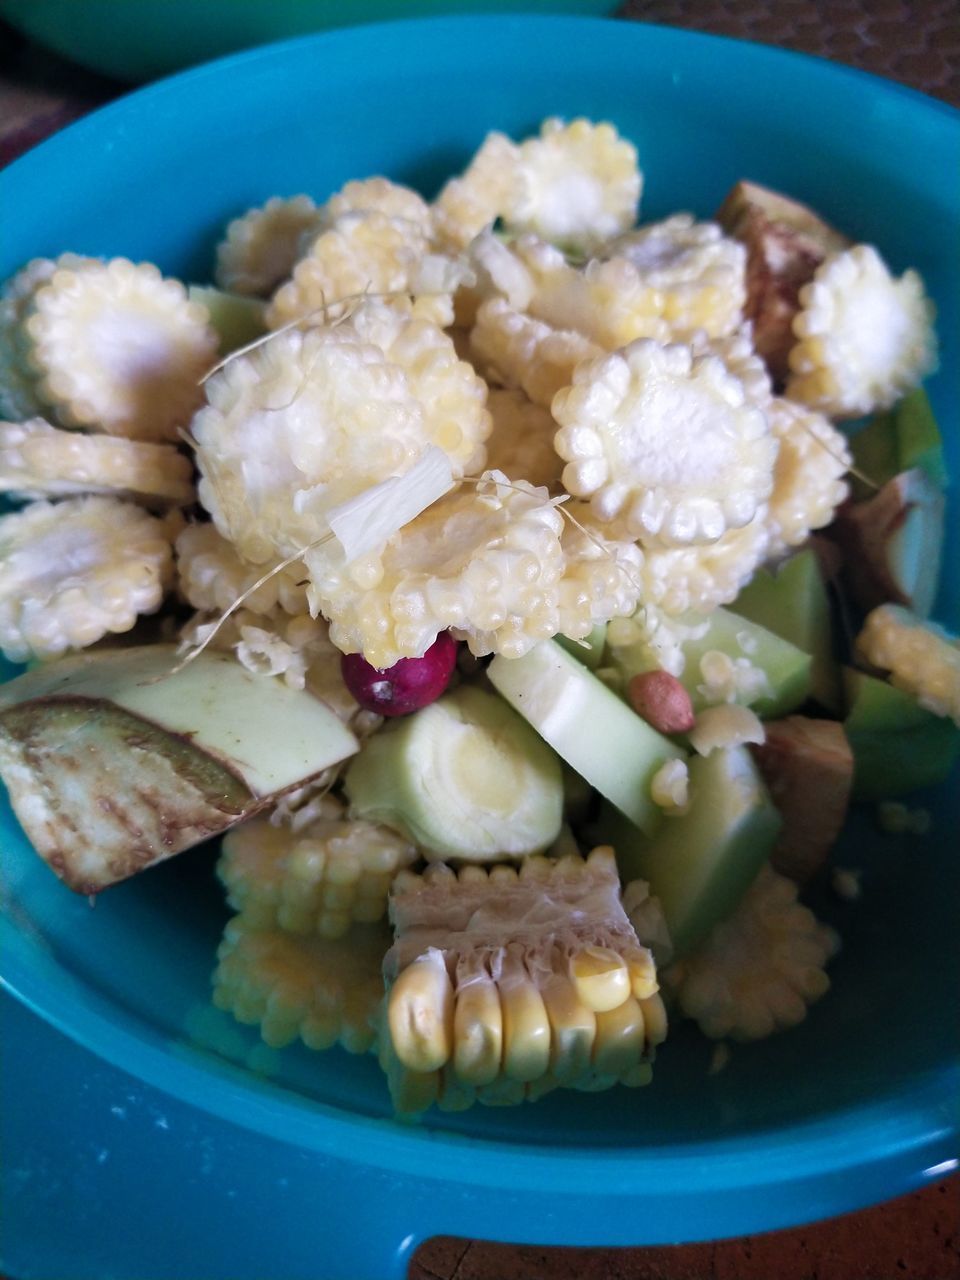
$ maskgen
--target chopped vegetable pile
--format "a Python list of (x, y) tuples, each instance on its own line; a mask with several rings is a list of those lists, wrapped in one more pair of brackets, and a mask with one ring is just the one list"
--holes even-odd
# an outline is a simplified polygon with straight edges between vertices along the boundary
[(827, 991), (839, 937), (797, 897), (822, 880), (847, 904), (869, 893), (869, 869), (830, 865), (850, 804), (878, 803), (880, 828), (921, 834), (929, 823), (898, 797), (943, 781), (960, 751), (960, 643), (933, 621), (946, 477), (936, 424), (920, 383), (937, 363), (932, 305), (915, 270), (896, 276), (882, 256), (785, 194), (739, 181), (708, 222), (681, 211), (659, 222), (638, 221), (643, 178), (636, 149), (609, 123), (551, 119), (526, 140), (492, 132), (433, 201), (385, 176), (358, 178), (336, 192), (270, 196), (227, 226), (207, 285), (164, 278), (155, 265), (69, 253), (26, 263), (0, 292), (0, 484), (16, 507), (0, 517), (0, 652), (33, 668), (0, 689), (0, 772), (31, 843), (68, 887), (88, 895), (224, 832), (217, 870), (231, 912), (213, 973), (213, 1003), (259, 1029), (265, 1043), (376, 1054), (397, 1113), (519, 1103), (558, 1090), (646, 1085), (670, 1020), (689, 1019), (714, 1041), (761, 1039), (798, 1023)]

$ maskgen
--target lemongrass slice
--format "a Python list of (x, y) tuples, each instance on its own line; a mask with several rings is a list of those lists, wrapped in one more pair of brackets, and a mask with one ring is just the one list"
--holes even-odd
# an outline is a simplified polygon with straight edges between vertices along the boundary
[(107, 634), (129, 631), (140, 615), (154, 612), (160, 605), (172, 573), (171, 544), (163, 523), (137, 506), (111, 497), (75, 497), (56, 504), (38, 502), (0, 519), (0, 648), (11, 661), (53, 657), (92, 644)]
[(17, 423), (0, 421), (0, 491), (31, 499), (87, 494), (128, 496), (150, 505), (189, 505), (196, 499), (190, 461), (171, 446), (58, 429), (40, 417)]
[(239, 294), (266, 297), (288, 277), (308, 242), (320, 232), (323, 215), (309, 195), (299, 195), (291, 198), (273, 197), (261, 207), (252, 208), (228, 224), (225, 237), (217, 246), (214, 278), (220, 289)]
[(118, 258), (108, 262), (61, 266), (34, 293), (22, 326), (27, 358), (38, 374), (37, 392), (66, 426), (90, 426), (111, 434), (142, 440), (173, 440), (203, 398), (199, 383), (215, 357), (219, 340), (208, 323), (207, 309), (189, 301), (185, 287), (178, 281), (162, 277), (155, 265)]
[(695, 357), (687, 345), (664, 346), (642, 339), (612, 355), (585, 362), (575, 369), (572, 385), (555, 396), (551, 410), (561, 426), (554, 443), (559, 455), (568, 461), (562, 476), (568, 492), (591, 500), (591, 509), (601, 521), (621, 520), (630, 534), (648, 547), (672, 547), (715, 542), (725, 531), (749, 524), (771, 492), (776, 445), (763, 412), (748, 402), (744, 388), (716, 357)]
[(919, 383), (936, 364), (936, 341), (933, 329), (934, 310), (918, 273), (910, 269), (896, 280), (875, 248), (862, 244), (828, 257), (800, 293), (801, 309), (792, 323), (797, 342), (790, 352), (786, 395), (832, 417), (854, 417), (888, 407)]

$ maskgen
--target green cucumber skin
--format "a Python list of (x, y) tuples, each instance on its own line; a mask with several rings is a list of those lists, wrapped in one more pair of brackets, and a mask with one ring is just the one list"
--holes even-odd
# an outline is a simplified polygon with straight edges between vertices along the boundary
[[(865, 427), (852, 437), (851, 446), (855, 467), (875, 485), (882, 486), (897, 475), (913, 468), (922, 468), (937, 487), (946, 488), (949, 482), (940, 430), (925, 390), (918, 386), (891, 409), (876, 414)], [(871, 496), (874, 490), (854, 476), (852, 480), (855, 498), (860, 499)]]
[(691, 805), (686, 814), (667, 818), (654, 838), (647, 838), (619, 816), (608, 811), (595, 828), (598, 838), (613, 845), (624, 882), (637, 878), (649, 882), (651, 893), (659, 899), (677, 956), (693, 949), (715, 925), (732, 913), (773, 849), (782, 824), (747, 748), (735, 747), (694, 758), (690, 764)]
[[(695, 713), (709, 705), (698, 687), (703, 682), (698, 663), (707, 651), (718, 650), (733, 659), (744, 658), (765, 671), (772, 689), (772, 694), (755, 699), (750, 705), (762, 719), (777, 719), (802, 705), (810, 693), (812, 659), (810, 655), (771, 631), (727, 609), (718, 608), (705, 620), (710, 627), (702, 638), (687, 640), (682, 647), (686, 663), (679, 679), (689, 693)], [(650, 663), (640, 646), (609, 647), (607, 656), (612, 666), (621, 674), (625, 689), (632, 677), (650, 669)], [(756, 644), (756, 650), (750, 655), (741, 648), (737, 636), (745, 632)]]
[(811, 656), (810, 695), (821, 705), (833, 713), (839, 713), (842, 704), (840, 671), (835, 652), (830, 602), (816, 555), (811, 549), (805, 549), (789, 557), (774, 571), (759, 569), (730, 606), (731, 611), (780, 637)]
[(554, 641), (547, 640), (520, 659), (495, 658), (486, 672), (491, 682), (570, 767), (632, 820), (640, 829), (651, 833), (658, 828), (662, 815), (649, 794), (653, 776), (667, 760), (684, 758), (686, 753), (646, 723), (596, 677)]
[(937, 716), (921, 707), (912, 695), (879, 678), (847, 668), (843, 673), (849, 709), (844, 728), (854, 756), (854, 778), (852, 798), (855, 802), (877, 802), (898, 797), (946, 782), (960, 754), (960, 730), (950, 719)]
[[(465, 685), (412, 715), (394, 721), (369, 739), (348, 769), (343, 782), (354, 815), (398, 829), (431, 856), (486, 862), (498, 856), (522, 856), (543, 851), (556, 839), (562, 823), (564, 790), (560, 760), (520, 716), (495, 694)], [(524, 783), (514, 811), (503, 811), (462, 800), (444, 773), (446, 747), (453, 756), (457, 723), (481, 734), (492, 752), (502, 757), (504, 786)]]

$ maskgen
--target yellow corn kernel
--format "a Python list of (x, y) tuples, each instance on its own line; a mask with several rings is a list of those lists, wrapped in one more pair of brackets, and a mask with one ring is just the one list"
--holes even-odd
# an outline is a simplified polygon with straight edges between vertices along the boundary
[(587, 1008), (599, 1013), (614, 1009), (625, 1001), (631, 994), (631, 974), (623, 958), (610, 948), (588, 946), (572, 955), (569, 962), (570, 978), (580, 999)]
[(628, 968), (632, 993), (635, 998), (641, 1001), (654, 995), (659, 989), (654, 958), (651, 952), (645, 948), (638, 948), (625, 954), (624, 958)]
[(565, 1083), (578, 1078), (589, 1069), (597, 1025), (596, 1014), (585, 1006), (578, 996), (575, 986), (566, 975), (556, 971), (546, 979), (541, 992), (550, 1025), (551, 1035), (550, 1072), (557, 1081)]
[(401, 1064), (413, 1071), (423, 1073), (437, 1070), (449, 1060), (453, 1044), (453, 1028), (454, 1006), (453, 989), (441, 951), (431, 948), (400, 972), (390, 992), (388, 1004), (388, 1022), (392, 1044)]
[(523, 1082), (531, 1081), (546, 1073), (550, 1058), (550, 1025), (543, 999), (538, 988), (528, 974), (520, 953), (512, 946), (507, 948), (508, 953), (499, 985), (503, 1022), (503, 1074), (511, 1079)]
[(491, 1083), (499, 1075), (503, 1048), (503, 1018), (499, 993), (493, 980), (487, 973), (474, 972), (465, 980), (458, 975), (457, 991), (454, 1018), (454, 1038), (453, 1065), (458, 1078), (468, 1085), (479, 1086)]
[(643, 1014), (646, 1031), (646, 1039), (648, 1048), (654, 1048), (666, 1040), (668, 1029), (668, 1019), (665, 1006), (662, 997), (658, 994), (654, 994), (646, 998), (638, 998)]
[(593, 1067), (598, 1076), (610, 1075), (620, 1076), (639, 1061), (643, 1054), (645, 1046), (645, 1024), (643, 1011), (638, 1001), (631, 996), (617, 1007), (597, 1014), (596, 1019), (597, 1031), (593, 1055)]

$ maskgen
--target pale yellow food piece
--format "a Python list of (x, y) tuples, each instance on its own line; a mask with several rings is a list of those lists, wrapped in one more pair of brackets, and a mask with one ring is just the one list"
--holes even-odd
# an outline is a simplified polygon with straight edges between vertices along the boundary
[(698, 286), (687, 281), (670, 290), (653, 281), (626, 255), (592, 259), (582, 266), (571, 264), (559, 249), (533, 236), (523, 236), (514, 244), (514, 251), (533, 279), (533, 289), (528, 313), (557, 329), (577, 331), (604, 350), (612, 351), (640, 338), (650, 338), (660, 342), (689, 341), (695, 331), (703, 329), (710, 338), (722, 337), (736, 330), (742, 322), (742, 308), (738, 302), (739, 292), (723, 303), (713, 285)]
[(936, 715), (952, 718), (960, 727), (960, 641), (935, 624), (921, 619), (903, 607), (890, 604), (875, 608), (868, 616), (856, 642), (857, 651), (866, 662), (890, 674), (891, 683), (914, 696), (920, 706)]
[[(179, 590), (186, 601), (197, 610), (218, 614), (232, 607), (237, 599), (265, 575), (263, 565), (251, 565), (243, 559), (233, 544), (223, 537), (213, 523), (193, 523), (186, 526), (176, 539), (175, 548)], [(253, 614), (270, 615), (278, 609), (287, 615), (296, 616), (308, 613), (302, 563), (295, 562), (271, 576), (244, 598), (243, 609)]]
[(261, 1037), (271, 1047), (280, 1048), (299, 1038), (311, 1049), (322, 1050), (337, 1044), (352, 1053), (376, 1052), (376, 1021), (384, 990), (380, 970), (390, 933), (383, 924), (354, 924), (342, 937), (295, 936), (274, 928), (265, 928), (243, 914), (228, 921), (217, 955), (218, 963), (213, 976), (213, 1003), (246, 1024), (259, 1025)]
[(225, 237), (217, 246), (214, 278), (220, 289), (239, 294), (268, 298), (280, 283), (289, 277), (304, 248), (321, 231), (322, 213), (308, 195), (298, 195), (293, 197), (272, 197), (261, 207), (253, 208), (228, 224)]
[[(525, 859), (518, 868), (466, 866), (457, 874), (442, 864), (433, 864), (421, 875), (401, 871), (393, 886), (390, 909), (396, 939), (383, 964), (389, 992), (381, 1030), (381, 1055), (397, 1110), (419, 1110), (439, 1099), (440, 1107), (465, 1107), (475, 1100), (492, 1105), (514, 1105), (562, 1085), (588, 1090), (648, 1082), (644, 1070), (667, 1029), (652, 959), (638, 941), (621, 906), (616, 866), (611, 849), (597, 849), (585, 860), (576, 855), (553, 860), (538, 856)], [(428, 1077), (440, 1071), (439, 1095), (424, 1078), (422, 1101), (417, 1101), (415, 1076)]]
[(852, 462), (851, 454), (845, 437), (821, 414), (783, 398), (775, 398), (769, 404), (767, 414), (773, 434), (779, 445), (773, 474), (774, 482), (768, 505), (767, 523), (770, 534), (769, 556), (776, 556), (805, 542), (811, 532), (829, 525), (838, 507), (848, 497), (849, 487), (844, 478)]
[(650, 549), (645, 552), (640, 572), (641, 600), (657, 607), (667, 618), (675, 618), (692, 611), (705, 615), (718, 606), (731, 603), (766, 558), (770, 538), (763, 506), (755, 518), (742, 528), (728, 530), (714, 543), (682, 548)]
[(416, 847), (383, 826), (342, 817), (318, 819), (294, 830), (286, 825), (274, 825), (268, 817), (257, 817), (232, 829), (224, 839), (216, 871), (227, 892), (229, 904), (259, 928), (279, 927), (290, 932), (337, 936), (355, 919), (369, 924), (385, 917), (388, 891), (396, 873), (418, 857)]
[(746, 249), (741, 243), (725, 236), (715, 223), (695, 221), (690, 215), (680, 213), (659, 222), (646, 225), (619, 237), (603, 249), (604, 256), (625, 258), (636, 268), (644, 286), (661, 294), (662, 316), (675, 334), (687, 334), (700, 328), (712, 335), (730, 334), (741, 323), (746, 297)]
[(486, 386), (469, 366), (458, 360), (452, 341), (433, 325), (370, 300), (343, 324), (280, 333), (253, 351), (230, 361), (206, 383), (208, 406), (196, 415), (191, 426), (201, 475), (199, 495), (221, 532), (250, 563), (260, 564), (292, 554), (326, 534), (329, 509), (390, 477), (406, 473), (431, 443), (447, 452), (455, 474), (483, 465), (490, 418), (485, 406)]
[(535, 403), (549, 410), (556, 392), (572, 383), (574, 370), (583, 361), (601, 355), (601, 349), (575, 330), (560, 330), (515, 309), (506, 299), (495, 297), (480, 304), (470, 336), (470, 351), (476, 364), (490, 381), (521, 390)]
[(16, 421), (25, 420), (44, 414), (48, 408), (38, 395), (36, 387), (40, 374), (28, 364), (27, 351), (21, 326), (37, 289), (48, 281), (57, 269), (97, 261), (71, 254), (65, 254), (56, 260), (45, 258), (33, 259), (5, 283), (0, 293), (0, 416)]
[(41, 417), (21, 422), (0, 422), (0, 491), (31, 499), (87, 494), (128, 496), (149, 505), (190, 505), (196, 498), (190, 461), (173, 447), (55, 428)]
[(875, 248), (862, 244), (829, 256), (799, 293), (801, 307), (792, 324), (797, 343), (790, 351), (786, 395), (831, 417), (855, 417), (891, 406), (933, 369), (936, 362), (936, 340), (933, 328), (934, 309), (918, 273), (910, 269), (896, 280)]
[(324, 203), (321, 212), (325, 224), (334, 223), (345, 214), (356, 212), (377, 212), (390, 219), (400, 219), (411, 223), (420, 228), (424, 235), (429, 237), (432, 231), (431, 210), (426, 201), (413, 189), (381, 176), (375, 176), (365, 179), (349, 181)]
[(567, 491), (590, 500), (591, 510), (600, 521), (618, 521), (648, 549), (716, 543), (723, 533), (749, 524), (771, 493), (776, 446), (763, 411), (749, 402), (742, 385), (715, 356), (694, 356), (690, 347), (640, 340), (613, 354), (582, 363), (574, 371), (572, 385), (555, 395), (551, 409), (560, 426), (554, 448), (568, 463), (562, 474)]
[(33, 292), (20, 328), (26, 362), (37, 373), (36, 395), (52, 408), (63, 426), (85, 426), (137, 440), (174, 441), (202, 400), (200, 381), (215, 360), (219, 342), (204, 307), (189, 300), (185, 287), (179, 281), (163, 277), (152, 263), (135, 264), (124, 258), (95, 262), (70, 258)]
[(487, 402), (494, 428), (487, 442), (487, 469), (500, 471), (513, 481), (524, 480), (536, 487), (545, 486), (552, 494), (560, 491), (563, 462), (552, 446), (558, 424), (548, 410), (532, 401), (521, 390), (495, 388), (490, 391)]
[(172, 574), (171, 540), (165, 523), (136, 506), (107, 496), (69, 498), (59, 503), (36, 502), (16, 513), (0, 517), (0, 649), (11, 661), (54, 657), (92, 644), (106, 635), (131, 630), (140, 615), (154, 612), (161, 604)]
[(465, 249), (474, 237), (493, 224), (517, 197), (519, 158), (519, 149), (506, 135), (493, 131), (485, 139), (463, 174), (448, 181), (434, 202), (432, 209), (434, 231), (439, 241), (455, 251)]
[(370, 564), (370, 579), (360, 584), (349, 571), (326, 567), (307, 552), (304, 559), (311, 574), (310, 598), (330, 621), (332, 639), (345, 652), (361, 652), (371, 664), (384, 670), (402, 657), (420, 656), (441, 631), (453, 627), (478, 656), (495, 651), (521, 654), (559, 629), (559, 585), (566, 564), (560, 540), (564, 522), (544, 491), (522, 483), (510, 485), (496, 473), (485, 473), (483, 486), (467, 485), (434, 504), (393, 536), (379, 558)]
[(442, 326), (453, 321), (453, 294), (464, 279), (472, 278), (466, 264), (431, 250), (424, 225), (406, 217), (389, 216), (374, 209), (358, 209), (343, 213), (317, 236), (306, 253), (296, 264), (291, 279), (276, 291), (265, 316), (272, 330), (294, 322), (318, 325), (349, 312), (349, 305), (368, 295), (390, 301), (394, 295), (403, 307), (411, 296), (419, 299), (418, 315)]
[(673, 994), (683, 1015), (695, 1019), (703, 1033), (713, 1039), (756, 1040), (799, 1023), (806, 1017), (808, 1006), (825, 994), (830, 985), (825, 968), (840, 946), (835, 931), (817, 921), (812, 912), (797, 901), (797, 884), (765, 866), (731, 917), (716, 926), (697, 950), (671, 966), (664, 976), (665, 988)]
[(579, 118), (569, 123), (555, 117), (544, 120), (538, 136), (524, 140), (518, 147), (516, 182), (509, 191), (502, 214), (510, 230), (535, 233), (546, 240), (579, 250), (590, 249), (632, 226), (636, 220), (642, 184), (635, 146), (619, 136), (613, 125)]

